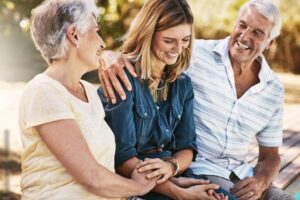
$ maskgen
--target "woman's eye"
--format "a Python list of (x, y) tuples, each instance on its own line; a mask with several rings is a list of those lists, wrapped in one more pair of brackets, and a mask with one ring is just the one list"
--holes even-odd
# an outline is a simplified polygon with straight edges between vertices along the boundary
[(164, 42), (169, 44), (173, 42), (174, 41), (168, 40), (164, 40), (166, 41)]

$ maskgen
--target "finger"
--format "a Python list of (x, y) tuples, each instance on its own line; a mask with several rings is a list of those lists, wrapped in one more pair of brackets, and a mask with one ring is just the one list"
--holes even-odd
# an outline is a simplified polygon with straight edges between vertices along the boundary
[(156, 170), (161, 169), (165, 166), (161, 165), (161, 163), (148, 163), (148, 164), (143, 166), (139, 168), (138, 169), (138, 170), (140, 173), (151, 170)]
[(170, 178), (166, 175), (163, 175), (165, 176), (161, 176), (163, 177), (157, 181), (157, 184), (159, 184), (163, 183), (169, 179)]
[(235, 184), (231, 190), (232, 193), (235, 193), (245, 187), (247, 187), (247, 185), (252, 181), (248, 178), (245, 179), (240, 181), (239, 181)]
[(218, 193), (214, 192), (212, 194), (214, 198), (215, 196), (215, 199), (220, 200), (221, 200), (221, 197)]
[(215, 184), (206, 184), (208, 185), (203, 185), (204, 189), (205, 191), (206, 189), (206, 191), (210, 189), (215, 190), (219, 188), (219, 186)]
[(151, 164), (157, 164), (157, 163), (162, 165), (163, 163), (163, 161), (159, 159), (148, 159), (146, 158), (145, 160), (137, 164), (137, 167), (138, 169)]
[(158, 169), (146, 175), (147, 179), (150, 179), (154, 177), (162, 175), (166, 175), (166, 173), (163, 173), (165, 172), (161, 169)]
[(103, 74), (102, 66), (103, 68), (103, 62), (105, 62), (101, 59), (100, 58), (99, 63), (98, 75), (100, 82), (100, 86), (101, 84), (104, 94), (104, 95), (106, 98), (107, 100), (108, 98), (108, 94), (104, 85), (105, 85), (104, 82), (102, 75), (103, 76), (102, 72)]
[(120, 96), (122, 100), (125, 100), (126, 99), (126, 95), (120, 83), (115, 74), (111, 71), (109, 71), (108, 74), (111, 82), (114, 88), (118, 94)]
[(221, 198), (223, 199), (225, 197), (223, 193), (218, 193)]
[(240, 200), (247, 200), (253, 197), (254, 196), (253, 192), (250, 191), (238, 197), (239, 199)]
[(107, 92), (108, 96), (108, 97), (114, 105), (116, 102), (116, 98), (112, 87), (109, 79), (108, 78), (108, 77), (103, 71), (102, 75), (103, 73), (102, 79), (103, 77), (104, 86)]
[(99, 78), (100, 82), (100, 85), (103, 91), (105, 98), (108, 99), (109, 98), (108, 94), (106, 90), (105, 84), (101, 74), (100, 73), (99, 71), (98, 73)]
[(214, 192), (214, 190), (210, 189), (206, 192), (211, 196), (213, 196)]
[(117, 74), (120, 79), (123, 83), (128, 91), (131, 91), (132, 89), (132, 87), (127, 75), (124, 70), (124, 69), (120, 67), (118, 68), (117, 69)]
[(253, 187), (249, 184), (247, 185), (243, 188), (237, 191), (233, 192), (232, 192), (235, 196), (240, 197), (244, 195), (245, 194), (249, 193), (251, 190), (251, 193), (253, 193), (252, 190), (253, 192)]
[(123, 60), (125, 64), (125, 66), (129, 72), (132, 76), (137, 77), (137, 75), (135, 71), (133, 66), (127, 57), (123, 57)]

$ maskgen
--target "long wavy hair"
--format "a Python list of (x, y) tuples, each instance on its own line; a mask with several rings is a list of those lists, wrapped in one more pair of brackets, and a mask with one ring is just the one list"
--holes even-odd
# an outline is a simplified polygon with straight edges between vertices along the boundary
[(136, 64), (135, 67), (140, 79), (146, 80), (150, 87), (156, 83), (158, 83), (160, 79), (160, 73), (157, 68), (152, 64), (155, 57), (152, 49), (154, 33), (165, 30), (172, 27), (183, 24), (190, 24), (192, 28), (192, 35), (189, 46), (181, 53), (177, 61), (172, 65), (167, 65), (168, 74), (166, 79), (167, 83), (173, 82), (182, 72), (186, 70), (189, 64), (191, 56), (192, 43), (194, 35), (193, 26), (194, 19), (190, 8), (186, 0), (147, 0), (139, 12), (134, 19), (124, 39), (124, 42), (122, 48), (123, 53), (128, 56), (131, 61)]

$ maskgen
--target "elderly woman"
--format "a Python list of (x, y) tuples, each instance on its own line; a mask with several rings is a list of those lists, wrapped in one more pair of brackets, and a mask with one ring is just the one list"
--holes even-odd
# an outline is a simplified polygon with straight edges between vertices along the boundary
[(146, 180), (146, 174), (139, 173), (135, 169), (131, 175), (131, 179), (127, 179), (114, 173), (114, 164), (115, 144), (114, 135), (104, 120), (104, 112), (95, 88), (88, 82), (81, 80), (82, 75), (89, 71), (97, 69), (100, 51), (104, 48), (105, 44), (97, 33), (99, 29), (96, 22), (97, 10), (95, 4), (92, 0), (47, 0), (32, 11), (31, 35), (37, 48), (49, 65), (46, 71), (36, 76), (28, 83), (21, 101), (19, 113), (19, 121), (24, 149), (22, 157), (22, 178), (21, 182), (22, 194), (22, 199), (101, 199), (125, 197), (145, 194), (153, 188), (156, 180)]

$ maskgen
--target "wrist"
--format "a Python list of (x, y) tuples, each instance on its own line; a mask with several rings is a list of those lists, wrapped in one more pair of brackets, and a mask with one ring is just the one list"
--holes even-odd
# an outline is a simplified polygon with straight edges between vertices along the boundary
[(264, 177), (256, 177), (260, 183), (260, 189), (261, 187), (263, 191), (267, 190), (271, 184), (271, 181), (268, 181), (268, 179)]
[(186, 193), (184, 189), (177, 186), (175, 188), (174, 186), (174, 191), (172, 191), (173, 196), (172, 198), (176, 200), (181, 200), (186, 199), (185, 197)]
[(169, 156), (165, 158), (163, 158), (163, 161), (167, 162), (171, 167), (172, 169), (172, 176), (174, 177), (178, 174), (180, 166), (179, 167), (179, 163), (176, 158)]

